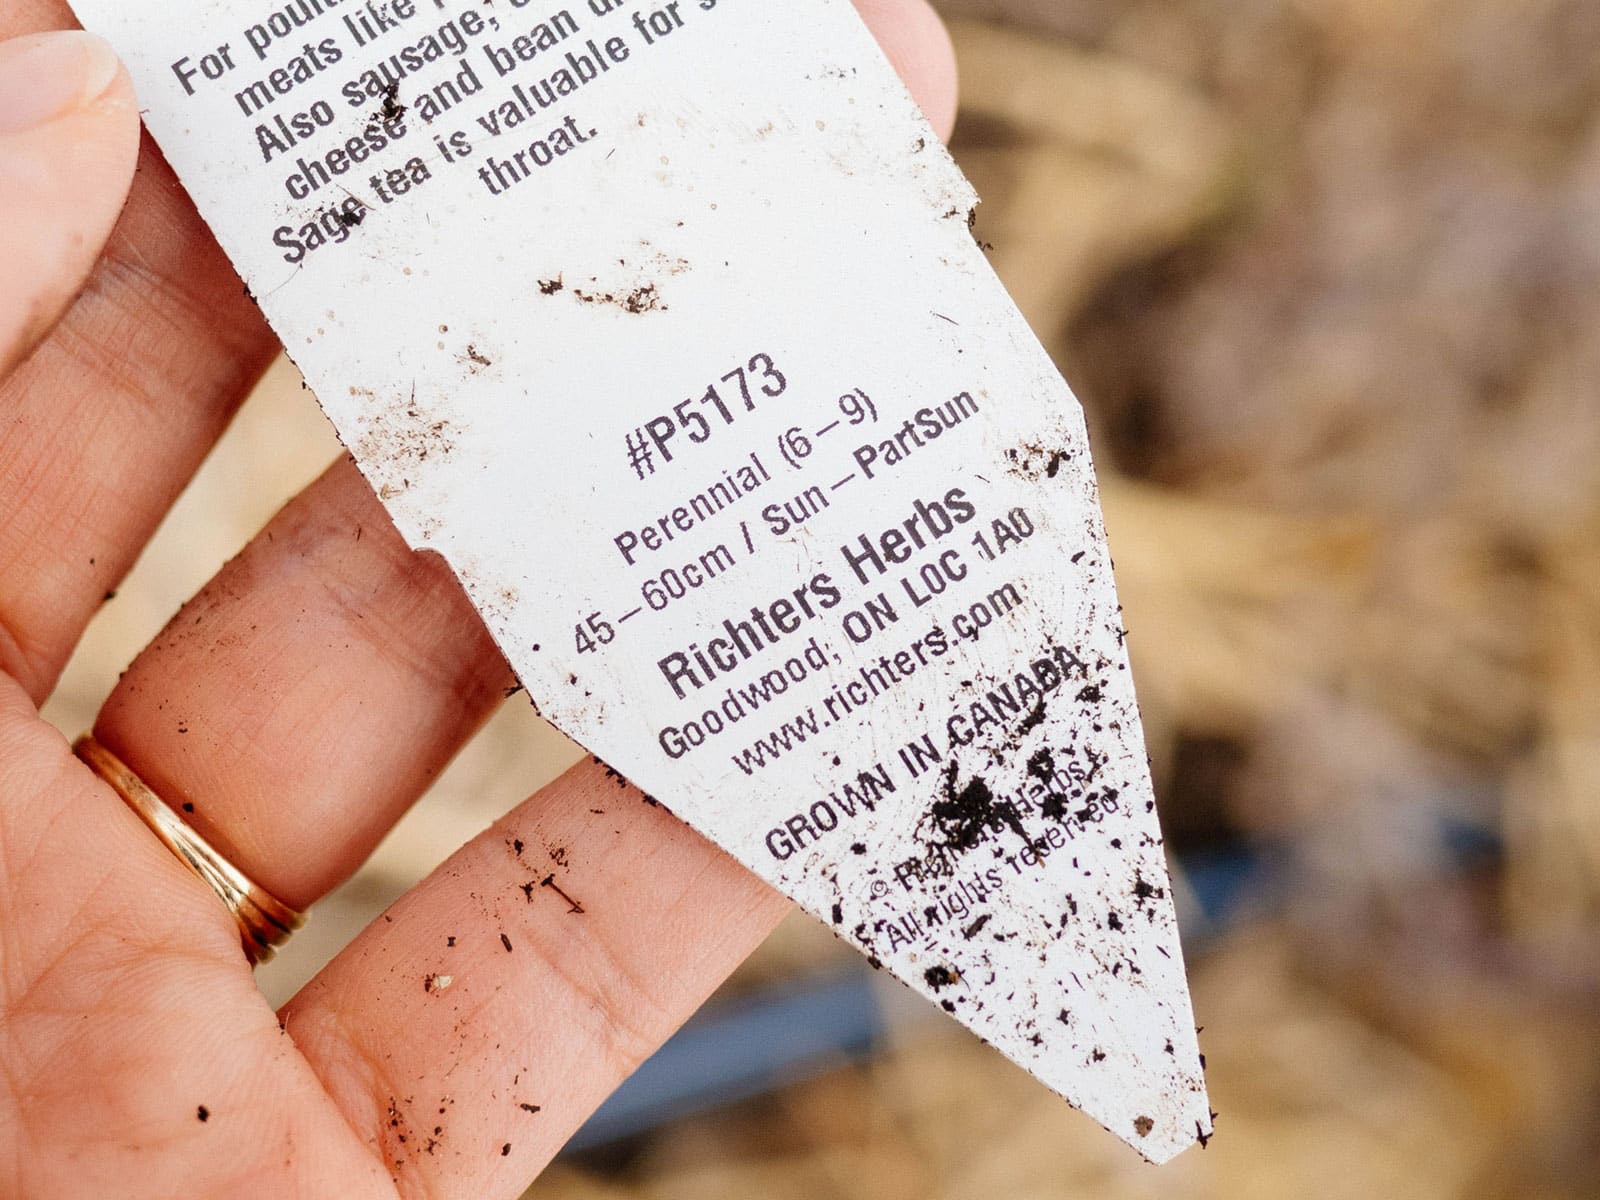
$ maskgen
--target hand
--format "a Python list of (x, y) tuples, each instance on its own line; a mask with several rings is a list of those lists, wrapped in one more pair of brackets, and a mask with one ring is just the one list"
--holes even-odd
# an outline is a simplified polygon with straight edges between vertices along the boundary
[[(277, 347), (162, 159), (139, 139), (131, 83), (101, 42), (60, 34), (0, 44), (0, 1067), (0, 1193), (14, 1197), (515, 1196), (610, 1091), (687, 1016), (783, 915), (784, 901), (708, 843), (590, 766), (578, 767), (473, 841), (367, 930), (278, 1014), (255, 987), (228, 910), (36, 714), (91, 615), (125, 572)], [(291, 504), (139, 656), (99, 715), (95, 734), (249, 877), (300, 910), (348, 876), (503, 697), (511, 677), (450, 575), (431, 557), (410, 554), (351, 465), (341, 461)], [(857, 0), (937, 124), (949, 129), (956, 91), (947, 39), (923, 0)], [(61, 0), (8, 0), (0, 38), (71, 24)], [(551, 846), (568, 851), (562, 888), (584, 906), (579, 917), (551, 890), (520, 886), (544, 872)]]

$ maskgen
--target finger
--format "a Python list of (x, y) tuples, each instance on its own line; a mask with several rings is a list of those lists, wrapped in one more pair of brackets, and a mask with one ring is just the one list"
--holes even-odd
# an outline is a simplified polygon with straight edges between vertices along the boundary
[(927, 0), (856, 0), (856, 7), (942, 139), (948, 140), (955, 127), (958, 93), (957, 65), (948, 30)]
[(73, 758), (61, 735), (46, 725), (15, 683), (0, 675), (0, 964), (0, 1192), (9, 1197), (115, 1196), (129, 1198), (328, 1195), (368, 1200), (394, 1196), (392, 1188), (283, 1033), (244, 965), (228, 909), (167, 850), (116, 796)]
[(619, 1082), (659, 1045), (772, 929), (788, 907), (781, 897), (708, 842), (590, 763), (566, 775), (461, 851), (379, 920), (280, 1012), (281, 1019), (352, 1126), (393, 1173), (403, 1197), (515, 1196)]
[(0, 255), (12, 284), (0, 290), (0, 377), (28, 353), (82, 285), (128, 194), (137, 149), (138, 127), (131, 86), (110, 46), (82, 32), (34, 35), (0, 44), (0, 214)]
[[(48, 693), (87, 621), (129, 566), (271, 356), (276, 344), (168, 168), (146, 141), (126, 209), (86, 286), (58, 326), (8, 378), (0, 377), (0, 514), (0, 669), (18, 679), (37, 703)], [(71, 25), (71, 15), (59, 0), (9, 0), (0, 10), (0, 38)], [(64, 152), (62, 170), (75, 170), (83, 196), (64, 205), (110, 204), (106, 182), (119, 168), (116, 153), (81, 161), (77, 149)], [(11, 211), (0, 210), (0, 222), (24, 249), (34, 229)], [(2, 277), (9, 287), (21, 278), (8, 259)]]
[[(393, 1194), (353, 1139), (239, 965), (237, 937), (223, 907), (69, 754), (59, 735), (38, 720), (27, 695), (0, 672), (0, 926), (5, 932), (0, 998), (6, 1081), (0, 1089), (0, 1172), (8, 1195), (223, 1195), (265, 1188), (273, 1194), (311, 1194), (329, 1177), (351, 1196)], [(138, 143), (131, 87), (107, 47), (84, 34), (67, 34), (0, 44), (0, 342), (0, 364), (19, 359), (80, 284), (127, 191)], [(0, 534), (16, 546), (38, 529), (71, 540), (69, 527), (28, 526), (26, 507), (47, 484), (33, 471), (31, 413), (12, 391), (1, 396), (0, 489), (7, 502)], [(80, 452), (66, 429), (53, 431), (55, 456), (66, 461)], [(31, 654), (12, 640), (0, 650), (7, 662), (26, 664)], [(75, 513), (45, 511), (35, 514), (70, 522)]]
[(291, 907), (306, 908), (348, 876), (502, 700), (514, 680), (451, 572), (438, 556), (411, 553), (349, 459), (342, 459), (289, 505), (184, 608), (126, 672), (96, 720), (95, 735), (239, 868)]
[[(97, 720), (96, 735), (167, 800), (186, 807), (188, 819), (247, 875), (295, 908), (308, 906), (349, 875), (489, 713), (512, 680), (451, 576), (436, 557), (410, 554), (351, 466), (341, 463), (281, 515), (185, 609), (129, 669)], [(914, 62), (936, 60), (931, 38), (916, 33), (921, 5), (876, 3), (868, 13), (874, 28)]]

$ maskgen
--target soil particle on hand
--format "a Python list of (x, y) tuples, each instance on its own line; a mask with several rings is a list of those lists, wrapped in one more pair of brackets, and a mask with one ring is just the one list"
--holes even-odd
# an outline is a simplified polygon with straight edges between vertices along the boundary
[(508, 936), (504, 932), (500, 932), (500, 940), (506, 952), (509, 953), (513, 952), (513, 946)]
[(593, 764), (601, 767), (604, 771), (606, 778), (614, 783), (620, 788), (626, 788), (631, 786), (627, 779), (598, 756), (591, 756)]
[(197, 1108), (197, 1118), (200, 1123), (204, 1123), (208, 1121), (210, 1116), (210, 1112), (206, 1105), (199, 1105)]
[[(569, 905), (569, 914), (580, 915), (586, 912), (581, 904), (563, 890), (555, 881), (555, 877), (552, 873), (539, 882), (539, 886), (553, 891)], [(531, 900), (531, 885), (525, 885), (525, 889)]]

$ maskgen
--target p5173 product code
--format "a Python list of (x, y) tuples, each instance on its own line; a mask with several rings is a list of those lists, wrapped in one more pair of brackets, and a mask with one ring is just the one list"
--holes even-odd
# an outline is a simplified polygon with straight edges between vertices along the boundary
[(733, 425), (741, 414), (755, 411), (760, 398), (776, 399), (788, 392), (789, 382), (770, 355), (758, 352), (745, 365), (736, 367), (707, 388), (702, 395), (684, 400), (668, 412), (649, 420), (624, 437), (628, 464), (641, 481), (656, 473), (661, 466), (670, 464), (691, 445), (709, 442), (716, 429)]

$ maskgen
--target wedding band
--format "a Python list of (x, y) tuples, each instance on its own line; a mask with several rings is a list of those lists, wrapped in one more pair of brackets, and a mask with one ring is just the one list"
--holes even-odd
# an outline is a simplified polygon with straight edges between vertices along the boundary
[(148, 787), (124, 762), (87, 734), (74, 743), (73, 751), (135, 811), (170, 851), (215, 891), (232, 913), (239, 928), (244, 952), (253, 966), (271, 959), (279, 946), (304, 924), (304, 915), (294, 911), (253, 882), (211, 846)]

